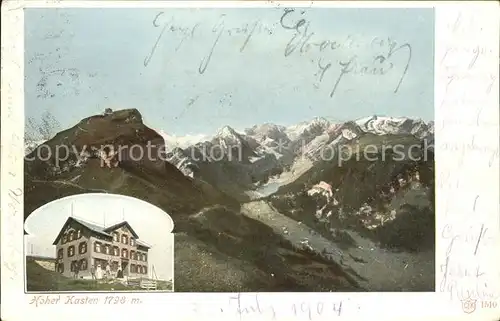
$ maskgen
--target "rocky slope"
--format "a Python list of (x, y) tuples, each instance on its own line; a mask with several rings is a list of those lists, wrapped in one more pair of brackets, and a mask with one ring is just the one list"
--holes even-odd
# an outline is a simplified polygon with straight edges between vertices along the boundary
[[(421, 290), (432, 290), (434, 286), (434, 258), (435, 228), (434, 189), (434, 158), (433, 149), (412, 149), (408, 147), (424, 145), (422, 140), (413, 135), (382, 135), (374, 133), (366, 133), (354, 140), (341, 144), (344, 148), (348, 146), (351, 151), (363, 151), (368, 145), (378, 147), (368, 159), (363, 153), (354, 152), (340, 164), (337, 158), (329, 161), (319, 160), (288, 184), (279, 188), (277, 192), (260, 201), (273, 209), (274, 221), (281, 215), (288, 217), (298, 225), (307, 226), (311, 234), (299, 231), (295, 237), (306, 238), (312, 249), (327, 256), (340, 250), (343, 254), (335, 259), (346, 261), (345, 257), (350, 257), (348, 266), (355, 267), (362, 276), (370, 280), (368, 288), (388, 287), (393, 290), (416, 287)], [(418, 265), (422, 270), (415, 275), (403, 277), (389, 286), (387, 275), (369, 273), (377, 264), (386, 265), (390, 275), (400, 275), (401, 269), (408, 270), (408, 264)], [(404, 153), (396, 153), (394, 149), (383, 150), (382, 146), (403, 146)], [(366, 266), (370, 266), (370, 271), (366, 271)]]
[[(146, 157), (149, 148), (151, 155), (160, 155), (163, 140), (157, 133), (143, 124), (141, 115), (136, 109), (119, 111), (107, 116), (93, 116), (83, 120), (73, 127), (59, 133), (26, 156), (25, 167), (26, 198), (25, 207), (27, 214), (44, 203), (73, 192), (105, 191), (133, 196), (138, 192), (154, 205), (161, 205), (174, 215), (188, 211), (196, 210), (215, 201), (219, 203), (238, 206), (236, 202), (215, 188), (190, 179), (184, 175), (173, 165), (162, 160), (160, 156)], [(119, 166), (115, 168), (106, 168), (99, 156), (101, 146), (108, 146), (116, 151), (121, 149)], [(146, 156), (140, 157), (141, 149)]]
[[(288, 240), (267, 225), (241, 212), (241, 202), (229, 196), (216, 186), (206, 181), (186, 176), (172, 164), (160, 158), (152, 159), (140, 155), (138, 146), (154, 154), (160, 150), (164, 140), (158, 133), (144, 125), (141, 114), (135, 108), (86, 118), (74, 126), (59, 133), (27, 155), (25, 162), (25, 217), (29, 216), (32, 211), (46, 203), (65, 196), (90, 192), (115, 193), (136, 197), (160, 207), (171, 215), (175, 223), (175, 286), (177, 291), (340, 291), (363, 289), (359, 283), (337, 263), (326, 259)], [(107, 163), (102, 161), (111, 156), (112, 161)], [(112, 150), (121, 152), (113, 156)]]
[[(435, 210), (434, 205), (434, 149), (428, 140), (433, 141), (432, 127), (416, 135), (412, 130), (416, 126), (409, 126), (400, 131), (389, 129), (389, 134), (364, 128), (351, 121), (338, 126), (332, 131), (333, 135), (324, 135), (317, 149), (308, 148), (310, 156), (287, 180), (278, 181), (280, 186), (268, 196), (244, 205), (244, 213), (282, 232), (285, 238), (297, 246), (303, 246), (322, 257), (339, 263), (365, 289), (375, 291), (434, 291)], [(338, 146), (344, 150), (328, 158), (318, 157), (328, 146)], [(368, 147), (372, 153), (366, 154)]]
[[(421, 247), (432, 248), (434, 237), (434, 151), (411, 149), (410, 146), (420, 146), (423, 142), (413, 136), (403, 135), (393, 135), (375, 136), (368, 134), (355, 141), (343, 144), (344, 148), (349, 145), (353, 153), (341, 163), (336, 159), (329, 161), (320, 160), (291, 183), (280, 188), (278, 192), (268, 198), (281, 212), (305, 221), (309, 221), (316, 226), (321, 225), (326, 234), (335, 234), (335, 227), (350, 228), (366, 235), (377, 236), (380, 242), (388, 246), (400, 247), (411, 250), (415, 250)], [(383, 150), (382, 146), (403, 146), (407, 148), (404, 153), (397, 153), (391, 149)], [(367, 156), (359, 151), (369, 145), (379, 151)], [(318, 183), (322, 183), (330, 188), (318, 188)], [(388, 231), (395, 234), (389, 236)]]
[(266, 146), (262, 141), (243, 133), (239, 133), (229, 126), (225, 126), (218, 131), (215, 136), (208, 140), (183, 148), (178, 147), (168, 148), (167, 159), (187, 176), (197, 178), (215, 186), (240, 201), (248, 200), (245, 191), (253, 188), (255, 183), (266, 181), (270, 176), (278, 174), (283, 170), (281, 155), (274, 152), (272, 144)]
[[(332, 159), (339, 150), (340, 146), (366, 135), (384, 136), (389, 135), (397, 135), (410, 136), (420, 140), (425, 139), (431, 146), (433, 142), (433, 123), (427, 123), (418, 119), (371, 116), (359, 120), (340, 123), (333, 123), (323, 118), (318, 118), (287, 127), (269, 123), (254, 126), (240, 133), (228, 126), (221, 128), (214, 137), (184, 148), (175, 147), (171, 148), (168, 160), (188, 176), (202, 179), (218, 187), (239, 200), (246, 200), (247, 191), (255, 189), (271, 180), (280, 177), (286, 181), (288, 176), (292, 176), (305, 171), (312, 167), (316, 161), (327, 158)], [(171, 142), (171, 136), (164, 135), (167, 144)]]

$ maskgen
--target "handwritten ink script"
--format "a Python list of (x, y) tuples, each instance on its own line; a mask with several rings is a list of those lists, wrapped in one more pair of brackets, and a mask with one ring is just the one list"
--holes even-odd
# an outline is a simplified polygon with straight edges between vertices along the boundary
[[(15, 226), (19, 215), (23, 215), (21, 214), (23, 199), (23, 189), (20, 187), (13, 187), (8, 190), (7, 206), (9, 210), (6, 216), (8, 226)], [(7, 159), (9, 164), (5, 167), (9, 167), (8, 173), (9, 179), (17, 179), (17, 174), (15, 168), (18, 163), (18, 161), (22, 156), (22, 152), (18, 152), (19, 146), (22, 146), (20, 137), (14, 132), (9, 139), (10, 147), (8, 150)], [(6, 238), (10, 244), (5, 247), (6, 251), (10, 252), (5, 255), (6, 257), (13, 258), (22, 257), (21, 251), (16, 247), (15, 243), (11, 243), (14, 237)], [(3, 260), (2, 264), (4, 268), (10, 271), (11, 273), (10, 279), (14, 279), (18, 273), (15, 262), (11, 260)]]
[[(273, 27), (266, 26), (261, 20), (255, 20), (236, 27), (231, 27), (227, 26), (225, 20), (227, 14), (222, 14), (216, 23), (212, 26), (210, 30), (214, 37), (213, 41), (207, 53), (202, 57), (198, 67), (199, 74), (204, 74), (208, 67), (219, 43), (224, 36), (230, 37), (235, 36), (240, 36), (242, 40), (238, 51), (243, 53), (254, 34), (260, 34), (265, 33), (269, 35), (273, 34)], [(176, 22), (173, 16), (169, 18), (165, 17), (165, 12), (160, 12), (154, 18), (152, 24), (154, 28), (160, 29), (159, 34), (150, 52), (144, 59), (144, 67), (148, 66), (156, 51), (160, 42), (167, 31), (181, 38), (176, 44), (173, 52), (177, 52), (188, 40), (193, 40), (196, 35), (200, 35), (202, 31), (202, 26), (201, 21), (191, 25), (181, 25)]]
[[(7, 205), (8, 203), (9, 212), (6, 216), (8, 221), (7, 222), (7, 226), (15, 226), (15, 222), (18, 218), (18, 215), (21, 215), (20, 210), (23, 200), (23, 192), (22, 188), (14, 188), (8, 190), (8, 198)], [(13, 280), (18, 274), (16, 266), (16, 262), (11, 260), (3, 260), (2, 263), (3, 268), (7, 269), (11, 272), (10, 279)], [(13, 244), (9, 244), (9, 245), (4, 248), (6, 252), (6, 257), (13, 258), (22, 257), (22, 254), (17, 247)], [(9, 170), (9, 176), (15, 177), (16, 173)], [(14, 239), (14, 237), (10, 237), (5, 239), (7, 239), (9, 243)]]
[[(500, 272), (496, 270), (497, 275), (491, 275), (492, 272), (479, 260), (473, 258), (483, 256), (490, 256), (489, 249), (495, 246), (496, 241), (491, 230), (483, 223), (468, 226), (466, 229), (461, 229), (450, 224), (446, 224), (442, 231), (441, 236), (447, 243), (445, 262), (440, 267), (438, 272), (442, 277), (439, 287), (439, 291), (449, 293), (450, 299), (461, 299), (473, 298), (483, 300), (495, 300), (500, 298), (500, 293), (494, 291), (494, 288), (488, 288), (488, 280), (500, 277)], [(469, 257), (469, 260), (464, 260), (464, 257)]]
[[(8, 81), (2, 81), (2, 103), (1, 108), (2, 114), (1, 121), (2, 127), (1, 152), (1, 175), (2, 189), (1, 202), (2, 247), (2, 289), (8, 289), (13, 288), (17, 285), (14, 281), (22, 274), (21, 264), (23, 256), (21, 247), (19, 243), (19, 224), (23, 209), (23, 188), (22, 171), (23, 167), (22, 163), (23, 151), (22, 133), (19, 132), (19, 127), (13, 126), (19, 121), (22, 102), (20, 98), (24, 94), (19, 84), (22, 80), (23, 69), (19, 61), (23, 54), (22, 49), (15, 45), (18, 38), (22, 37), (22, 18), (23, 13), (18, 11), (8, 13), (2, 16), (12, 29), (12, 32), (2, 37), (2, 58), (2, 72), (10, 76)], [(2, 299), (2, 304), (9, 305), (9, 297), (5, 295)], [(9, 8), (15, 10), (20, 7)], [(4, 317), (4, 309), (1, 316)]]
[[(440, 233), (440, 237), (445, 247), (437, 272), (441, 279), (438, 285), (439, 292), (447, 293), (450, 299), (465, 302), (463, 308), (465, 313), (472, 313), (475, 309), (475, 301), (481, 301), (487, 305), (500, 299), (500, 269), (493, 258), (498, 252), (499, 241), (498, 218), (498, 193), (491, 190), (498, 182), (498, 99), (496, 103), (492, 91), (498, 79), (493, 66), (498, 66), (498, 57), (494, 55), (491, 40), (485, 36), (486, 26), (490, 23), (476, 21), (477, 12), (458, 12), (454, 19), (443, 28), (444, 49), (438, 57), (441, 81), (445, 84), (438, 107), (444, 112), (444, 118), (439, 129), (442, 137), (446, 137), (440, 145), (440, 150), (451, 164), (441, 174), (440, 188), (445, 189), (450, 199), (445, 203), (445, 224)], [(457, 130), (464, 134), (457, 136)]]
[[(349, 75), (366, 76), (366, 75), (383, 76), (391, 72), (396, 68), (392, 58), (398, 54), (405, 53), (407, 58), (403, 71), (394, 89), (394, 93), (398, 92), (408, 71), (412, 56), (412, 50), (410, 44), (406, 43), (400, 44), (396, 41), (390, 38), (385, 39), (377, 37), (371, 41), (367, 49), (371, 49), (375, 54), (372, 56), (370, 61), (362, 60), (357, 53), (360, 47), (360, 44), (354, 44), (353, 40), (350, 36), (344, 41), (318, 38), (315, 32), (311, 30), (311, 22), (304, 18), (305, 11), (301, 11), (299, 15), (295, 9), (285, 9), (280, 21), (281, 27), (293, 33), (285, 48), (284, 56), (287, 57), (295, 53), (305, 54), (310, 53), (315, 53), (320, 56), (317, 61), (318, 69), (317, 74), (320, 83), (332, 67), (336, 65), (340, 70), (335, 73), (336, 78), (329, 97), (333, 97), (343, 79)], [(355, 49), (353, 54), (347, 58), (342, 58), (338, 50), (342, 48)], [(334, 57), (337, 52), (337, 58)], [(325, 57), (330, 54), (329, 58)]]
[(29, 304), (38, 307), (49, 305), (57, 305), (61, 304), (68, 305), (97, 305), (101, 304), (106, 305), (116, 305), (139, 304), (143, 303), (141, 299), (132, 297), (124, 296), (113, 295), (107, 296), (77, 295), (36, 295), (31, 297)]
[(230, 314), (240, 319), (260, 317), (264, 319), (278, 319), (297, 318), (311, 320), (338, 317), (342, 316), (345, 308), (351, 310), (360, 308), (349, 302), (345, 302), (342, 300), (309, 300), (305, 299), (301, 302), (282, 302), (278, 304), (269, 303), (265, 298), (259, 294), (255, 294), (235, 293), (229, 297), (228, 304), (217, 311), (209, 311), (214, 306), (195, 302), (193, 308), (193, 313), (197, 313), (224, 315)]
[[(318, 79), (314, 86), (318, 88), (319, 84), (325, 81), (328, 77), (332, 78), (332, 86), (329, 94), (332, 98), (347, 77), (375, 76), (379, 77), (396, 75), (393, 92), (397, 93), (400, 89), (408, 72), (412, 58), (412, 46), (408, 43), (400, 43), (391, 37), (380, 36), (367, 41), (362, 41), (349, 35), (344, 39), (322, 39), (312, 30), (311, 22), (305, 19), (305, 11), (299, 13), (292, 9), (286, 9), (277, 22), (269, 26), (259, 19), (248, 22), (235, 27), (229, 25), (226, 14), (222, 14), (213, 26), (204, 26), (201, 21), (190, 25), (183, 25), (172, 16), (168, 18), (164, 12), (158, 13), (152, 21), (153, 28), (158, 30), (158, 35), (155, 42), (144, 59), (144, 66), (148, 67), (167, 33), (171, 34), (170, 38), (163, 41), (174, 43), (173, 54), (177, 53), (187, 42), (207, 37), (202, 33), (209, 30), (209, 36), (213, 38), (210, 45), (200, 59), (198, 66), (198, 74), (205, 74), (225, 37), (241, 37), (237, 50), (242, 54), (250, 43), (252, 39), (258, 35), (273, 36), (272, 41), (275, 42), (279, 39), (276, 35), (277, 31), (291, 33), (289, 40), (284, 39), (284, 56), (301, 55), (306, 61), (310, 59), (309, 55), (315, 55), (316, 72), (312, 75)], [(359, 55), (368, 51), (373, 54), (367, 58)], [(231, 45), (235, 43), (232, 39)]]
[[(72, 67), (63, 67), (62, 58), (71, 54), (69, 48), (65, 47), (58, 48), (50, 52), (44, 53), (36, 52), (28, 61), (29, 64), (37, 64), (40, 78), (36, 84), (37, 98), (46, 99), (57, 97), (63, 97), (76, 96), (80, 95), (82, 91), (91, 90), (91, 88), (83, 85), (90, 79), (96, 76), (98, 72), (82, 72), (80, 69)], [(60, 67), (54, 68), (50, 61), (51, 59), (55, 59), (55, 64)]]
[(93, 90), (88, 85), (88, 79), (95, 77), (98, 72), (84, 72), (75, 66), (74, 58), (68, 62), (67, 58), (73, 54), (73, 49), (69, 44), (73, 43), (75, 37), (75, 33), (71, 31), (71, 22), (73, 18), (73, 14), (62, 11), (55, 16), (54, 26), (44, 31), (42, 36), (47, 48), (53, 48), (42, 52), (38, 51), (33, 52), (27, 59), (27, 64), (28, 68), (34, 68), (38, 67), (40, 78), (36, 83), (37, 98), (44, 99), (50, 99), (56, 97), (62, 97), (77, 96), (84, 92)]

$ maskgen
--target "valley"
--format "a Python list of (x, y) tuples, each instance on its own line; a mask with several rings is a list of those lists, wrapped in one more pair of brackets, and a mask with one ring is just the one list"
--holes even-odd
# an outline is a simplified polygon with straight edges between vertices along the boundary
[[(433, 124), (417, 119), (372, 116), (361, 120), (338, 123), (319, 118), (288, 127), (274, 124), (262, 124), (239, 132), (226, 125), (212, 137), (200, 135), (201, 141), (182, 146), (160, 129), (153, 129), (146, 126), (138, 109), (114, 111), (108, 115), (94, 115), (59, 133), (47, 141), (27, 144), (27, 159), (25, 163), (25, 217), (45, 203), (66, 196), (89, 192), (117, 193), (138, 198), (154, 204), (169, 213), (175, 222), (175, 291), (434, 291), (434, 162), (433, 149), (411, 148), (424, 146), (426, 141), (433, 141)], [(151, 143), (166, 147), (165, 159), (137, 159), (117, 156), (117, 167), (102, 167), (99, 146), (146, 146)], [(62, 160), (51, 157), (37, 158), (42, 151), (41, 144), (53, 149), (61, 145), (74, 146)], [(70, 151), (81, 150), (83, 146), (96, 151), (83, 157)], [(364, 152), (368, 146), (373, 147), (368, 160)], [(332, 157), (325, 158), (325, 151), (333, 151)], [(398, 155), (397, 146), (403, 151)]]

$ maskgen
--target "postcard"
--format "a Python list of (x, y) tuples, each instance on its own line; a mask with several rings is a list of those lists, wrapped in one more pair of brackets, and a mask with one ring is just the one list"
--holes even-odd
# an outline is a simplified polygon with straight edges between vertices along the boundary
[(334, 318), (464, 318), (494, 320), (500, 313), (500, 267), (499, 180), (498, 7), (486, 2), (455, 4), (424, 2), (268, 2), (246, 1), (209, 2), (179, 1), (11, 1), (2, 6), (2, 319), (52, 318), (123, 318), (160, 319), (164, 313), (180, 319), (270, 319), (326, 320)]

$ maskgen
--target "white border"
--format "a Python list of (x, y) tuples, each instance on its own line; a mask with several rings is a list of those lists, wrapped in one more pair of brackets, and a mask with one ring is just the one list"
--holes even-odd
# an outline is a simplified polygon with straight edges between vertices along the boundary
[[(1, 236), (2, 256), (1, 283), (2, 291), (1, 320), (58, 319), (113, 319), (117, 318), (144, 319), (193, 319), (201, 317), (220, 320), (249, 319), (262, 320), (273, 319), (272, 307), (275, 319), (327, 320), (336, 315), (330, 310), (319, 315), (315, 311), (319, 302), (326, 307), (343, 299), (343, 317), (350, 319), (393, 319), (410, 318), (441, 319), (445, 317), (460, 319), (495, 320), (500, 314), (499, 215), (499, 164), (498, 155), (499, 133), (499, 96), (498, 91), (499, 53), (498, 44), (499, 34), (498, 5), (494, 2), (349, 2), (234, 2), (230, 1), (210, 2), (110, 1), (3, 1), (2, 6), (2, 63), (1, 132), (2, 136), (1, 163)], [(23, 237), (20, 232), (23, 227), (23, 205), (21, 192), (23, 187), (24, 123), (24, 104), (23, 79), (23, 8), (28, 7), (140, 7), (274, 7), (279, 6), (324, 7), (436, 7), (435, 76), (436, 150), (436, 198), (437, 226), (436, 293), (304, 293), (258, 294), (261, 312), (239, 315), (236, 311), (236, 301), (229, 298), (238, 294), (212, 293), (186, 293), (138, 295), (144, 303), (138, 306), (70, 305), (63, 304), (36, 308), (28, 303), (32, 296), (24, 294), (22, 263)], [(485, 293), (495, 297), (498, 309), (479, 309), (471, 314), (463, 314), (459, 299), (450, 300), (447, 292), (439, 292), (439, 285), (443, 278), (439, 268), (445, 261), (451, 243), (456, 253), (454, 259), (465, 266), (480, 264), (485, 273), (479, 282), (472, 278), (455, 279), (462, 292), (467, 288), (474, 297), (485, 298)], [(488, 242), (483, 243), (479, 255), (472, 255), (475, 244), (466, 242), (467, 232), (471, 226), (473, 231), (482, 224), (488, 227)], [(468, 70), (470, 52), (478, 45), (492, 52), (481, 56), (481, 63)], [(241, 307), (254, 303), (256, 294), (240, 294)], [(441, 62), (447, 51), (458, 60), (453, 65)], [(496, 76), (491, 93), (485, 92), (490, 76)], [(306, 310), (294, 316), (291, 311), (292, 303)], [(441, 232), (460, 231), (452, 240)], [(461, 14), (461, 27), (453, 31), (457, 18)], [(486, 281), (488, 285), (487, 291), (480, 286)], [(313, 311), (310, 318), (307, 312), (307, 306)], [(462, 98), (466, 88), (468, 95)]]

